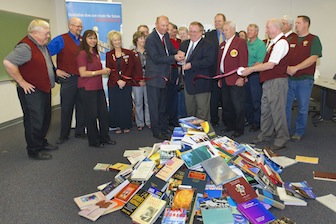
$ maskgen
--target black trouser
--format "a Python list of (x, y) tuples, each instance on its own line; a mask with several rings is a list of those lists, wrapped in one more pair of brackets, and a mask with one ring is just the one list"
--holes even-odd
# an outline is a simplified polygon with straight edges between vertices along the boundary
[(84, 109), (79, 98), (78, 89), (77, 87), (78, 77), (77, 75), (73, 75), (65, 79), (60, 78), (61, 88), (60, 87), (61, 105), (61, 122), (60, 139), (68, 138), (70, 134), (72, 117), (74, 108), (76, 109), (75, 113), (76, 121), (76, 125), (75, 134), (81, 135), (85, 135), (85, 122)]
[[(87, 129), (87, 134), (90, 147), (91, 146), (96, 146), (102, 143), (106, 142), (110, 140), (110, 138), (108, 134), (109, 130), (109, 123), (107, 106), (105, 94), (103, 89), (99, 90), (86, 90), (83, 88), (79, 89), (80, 98), (82, 102), (85, 109), (85, 122)], [(98, 119), (99, 129), (98, 131), (97, 120)]]
[(28, 153), (36, 153), (44, 148), (48, 143), (45, 137), (49, 128), (51, 119), (51, 92), (48, 93), (35, 89), (35, 92), (31, 92), (30, 94), (25, 94), (23, 89), (21, 87), (17, 87), (18, 96), (19, 98), (23, 113), (23, 118), (25, 134), (25, 138), (27, 143), (27, 147)]
[(244, 129), (245, 107), (245, 86), (228, 86), (225, 81), (226, 80), (223, 80), (222, 91), (222, 102), (223, 116), (223, 121), (226, 125), (227, 127), (231, 129), (239, 132), (244, 133)]
[(168, 114), (166, 109), (167, 105), (167, 88), (161, 88), (150, 86), (146, 86), (147, 92), (148, 101), (150, 116), (151, 124), (152, 128), (152, 132), (156, 134), (167, 131), (168, 127)]
[(168, 119), (170, 123), (177, 123), (178, 119), (177, 120), (178, 114), (178, 93), (179, 87), (177, 82), (178, 74), (178, 67), (173, 67), (175, 68), (171, 68), (171, 72), (170, 79), (167, 84), (167, 95), (168, 93), (167, 100), (167, 105), (169, 105), (169, 107), (167, 107), (168, 115)]
[[(218, 87), (217, 80), (213, 82), (213, 84), (211, 93), (210, 104), (210, 114), (211, 122), (216, 123), (220, 122), (219, 121), (219, 113), (218, 115), (219, 105), (222, 100), (222, 97), (221, 88)], [(224, 122), (224, 120), (222, 117), (222, 121)]]

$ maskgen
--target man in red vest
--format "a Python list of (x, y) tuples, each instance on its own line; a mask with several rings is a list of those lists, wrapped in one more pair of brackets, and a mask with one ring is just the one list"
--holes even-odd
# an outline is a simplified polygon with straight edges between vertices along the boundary
[(296, 18), (295, 28), (298, 36), (295, 40), (294, 38), (288, 40), (290, 47), (289, 65), (286, 72), (290, 75), (288, 82), (287, 109), (287, 121), (290, 133), (291, 131), (291, 125), (292, 105), (295, 98), (299, 107), (295, 121), (295, 129), (293, 130), (293, 134), (291, 138), (292, 141), (300, 141), (304, 133), (306, 127), (311, 93), (314, 82), (314, 76), (317, 59), (322, 56), (322, 46), (318, 37), (309, 33), (310, 20), (309, 17), (303, 15)]
[(59, 139), (57, 140), (56, 144), (63, 144), (69, 138), (74, 107), (76, 108), (76, 120), (75, 137), (78, 138), (85, 139), (85, 126), (84, 109), (81, 101), (79, 97), (77, 84), (79, 75), (76, 58), (81, 40), (81, 33), (83, 28), (82, 21), (78, 18), (74, 17), (69, 19), (68, 25), (69, 31), (52, 39), (48, 46), (51, 55), (57, 55), (57, 68), (56, 73), (61, 86), (60, 90), (61, 104), (61, 127)]
[(263, 82), (262, 90), (261, 109), (261, 124), (260, 128), (261, 132), (252, 142), (256, 144), (266, 141), (269, 141), (275, 130), (275, 139), (274, 144), (269, 148), (272, 150), (277, 150), (285, 148), (289, 139), (289, 135), (286, 117), (286, 108), (288, 85), (287, 71), (288, 63), (288, 57), (289, 45), (282, 31), (282, 24), (280, 19), (271, 19), (267, 21), (266, 27), (266, 31), (271, 40), (270, 43), (267, 47), (267, 52), (263, 63), (249, 67), (244, 69), (241, 75), (246, 76), (254, 72), (260, 71), (260, 82)]
[(55, 70), (47, 46), (50, 36), (50, 25), (45, 21), (37, 19), (30, 22), (28, 29), (28, 35), (21, 40), (16, 46), (13, 51), (8, 54), (3, 62), (7, 72), (17, 83), (17, 90), (23, 113), (23, 118), (28, 155), (29, 157), (42, 160), (52, 159), (52, 155), (44, 151), (57, 149), (59, 147), (49, 144), (45, 137), (50, 126), (51, 114), (51, 89), (55, 84)]

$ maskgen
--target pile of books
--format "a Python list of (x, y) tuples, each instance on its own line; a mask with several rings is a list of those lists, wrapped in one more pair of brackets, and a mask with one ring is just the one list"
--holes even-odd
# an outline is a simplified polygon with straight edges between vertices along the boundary
[(98, 187), (99, 191), (86, 195), (77, 197), (73, 199), (80, 209), (79, 215), (94, 221), (103, 215), (119, 210), (132, 219), (133, 223), (147, 224), (155, 222), (159, 219), (163, 223), (239, 223), (270, 223), (276, 219), (269, 209), (273, 207), (279, 209), (284, 209), (286, 205), (306, 206), (307, 200), (317, 198), (306, 181), (295, 183), (283, 181), (280, 175), (284, 168), (297, 162), (293, 159), (276, 154), (269, 149), (258, 149), (246, 144), (240, 144), (225, 136), (218, 136), (209, 122), (193, 117), (188, 117), (179, 120), (182, 127), (175, 127), (170, 141), (156, 143), (151, 147), (144, 147), (137, 150), (125, 150), (124, 156), (128, 158), (130, 164), (119, 163), (115, 164), (98, 163), (94, 170), (113, 171), (118, 171), (114, 180)]

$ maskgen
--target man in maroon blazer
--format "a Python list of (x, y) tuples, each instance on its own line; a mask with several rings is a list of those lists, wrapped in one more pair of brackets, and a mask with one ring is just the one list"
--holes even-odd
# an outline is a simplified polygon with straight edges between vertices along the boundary
[[(245, 78), (238, 76), (237, 72), (232, 75), (226, 77), (221, 80), (219, 80), (218, 85), (220, 85), (222, 90), (222, 98), (223, 120), (227, 127), (223, 131), (227, 132), (230, 131), (234, 131), (231, 137), (236, 138), (244, 134), (245, 100), (245, 90), (244, 86), (245, 82)], [(221, 74), (230, 72), (241, 67), (245, 67), (248, 63), (248, 54), (247, 45), (245, 41), (235, 35), (236, 31), (236, 24), (232, 21), (228, 21), (224, 23), (224, 29), (225, 41), (219, 46), (218, 59), (217, 74)]]

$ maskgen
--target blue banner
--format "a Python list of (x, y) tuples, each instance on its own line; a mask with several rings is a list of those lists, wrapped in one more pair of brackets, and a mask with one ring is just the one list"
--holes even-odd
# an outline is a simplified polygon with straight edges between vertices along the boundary
[(109, 47), (107, 37), (108, 32), (112, 30), (121, 31), (122, 25), (122, 14), (121, 3), (95, 2), (66, 1), (67, 15), (68, 19), (72, 17), (77, 17), (81, 19), (84, 27), (82, 32), (89, 29), (97, 31), (99, 42), (98, 40), (98, 45), (102, 62), (105, 67), (105, 52), (109, 51)]

